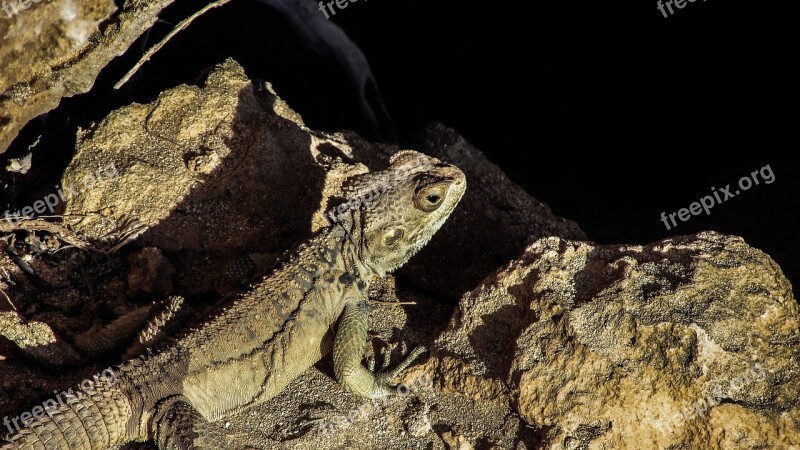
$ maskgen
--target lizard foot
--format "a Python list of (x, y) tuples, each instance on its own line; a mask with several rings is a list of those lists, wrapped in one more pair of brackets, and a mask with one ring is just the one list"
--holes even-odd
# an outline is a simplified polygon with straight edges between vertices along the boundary
[(192, 450), (215, 449), (228, 449), (232, 448), (223, 435), (218, 432), (182, 397), (175, 397), (167, 400), (164, 405), (160, 406), (151, 423), (151, 434), (158, 448), (162, 450)]
[(417, 347), (409, 354), (395, 368), (374, 373), (362, 365), (363, 347), (367, 337), (367, 327), (368, 317), (366, 301), (360, 301), (346, 305), (339, 319), (338, 328), (335, 338), (333, 350), (334, 371), (337, 378), (344, 388), (355, 394), (369, 398), (380, 398), (397, 392), (397, 386), (391, 384), (391, 380), (413, 363), (415, 359), (425, 351), (424, 347)]
[[(370, 372), (380, 372), (388, 370), (392, 359), (391, 355), (397, 348), (397, 346), (393, 346), (380, 340), (375, 340), (373, 343), (373, 347), (379, 347), (379, 350), (375, 350), (373, 355), (370, 355), (365, 358), (367, 367)], [(375, 370), (379, 355), (382, 362), (380, 369)], [(405, 353), (406, 349), (405, 345), (401, 345), (401, 353)]]
[(408, 394), (408, 388), (404, 384), (392, 385), (390, 381), (397, 377), (400, 373), (413, 364), (418, 357), (428, 350), (423, 346), (418, 346), (413, 349), (401, 362), (391, 369), (386, 368), (389, 358), (386, 358), (383, 370), (376, 373), (376, 378), (385, 385), (389, 387), (399, 394), (404, 395)]

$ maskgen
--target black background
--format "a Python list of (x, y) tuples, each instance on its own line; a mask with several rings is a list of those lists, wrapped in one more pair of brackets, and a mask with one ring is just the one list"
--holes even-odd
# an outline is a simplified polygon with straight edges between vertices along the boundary
[[(697, 0), (664, 19), (653, 0), (630, 2), (476, 2), (420, 0), (358, 0), (332, 17), (365, 52), (404, 144), (410, 146), (422, 125), (438, 120), (460, 132), (532, 195), (550, 205), (555, 213), (578, 222), (592, 240), (601, 243), (648, 243), (674, 235), (710, 230), (742, 236), (748, 243), (769, 253), (782, 267), (795, 286), (800, 282), (798, 252), (798, 168), (790, 157), (797, 141), (782, 138), (796, 127), (795, 103), (788, 88), (798, 79), (789, 72), (798, 56), (780, 19), (792, 17), (767, 3)], [(74, 127), (103, 118), (110, 110), (133, 101), (152, 101), (160, 90), (183, 82), (196, 83), (204, 68), (233, 56), (251, 76), (272, 81), (277, 92), (315, 129), (360, 128), (354, 102), (335, 66), (308, 51), (278, 15), (253, 0), (237, 0), (198, 19), (150, 60), (120, 93), (110, 88), (144, 52), (199, 6), (195, 1), (181, 0), (166, 10), (151, 32), (103, 71), (92, 93), (65, 100), (55, 112), (27, 126), (8, 154), (20, 155), (38, 133), (53, 133), (41, 146), (52, 146), (58, 132), (74, 138)], [(671, 213), (730, 183), (769, 164), (776, 182), (758, 186), (668, 231), (660, 219), (661, 212)], [(71, 151), (63, 142), (46, 159), (52, 167), (64, 167)]]

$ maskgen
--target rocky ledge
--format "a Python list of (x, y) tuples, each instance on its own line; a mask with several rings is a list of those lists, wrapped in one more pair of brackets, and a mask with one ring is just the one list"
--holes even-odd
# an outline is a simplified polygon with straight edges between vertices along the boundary
[[(377, 403), (352, 397), (334, 383), (329, 361), (323, 361), (266, 404), (216, 424), (245, 445), (260, 448), (454, 449), (711, 448), (733, 449), (800, 448), (799, 315), (790, 285), (772, 259), (739, 238), (711, 232), (671, 238), (647, 246), (591, 244), (575, 223), (552, 215), (548, 207), (526, 194), (457, 133), (438, 124), (424, 131), (419, 149), (461, 167), (471, 186), (457, 211), (421, 254), (373, 293), (380, 302), (371, 308), (371, 337), (376, 354), (385, 341), (394, 358), (408, 345), (423, 343), (432, 352), (402, 375), (409, 392)], [(250, 81), (236, 62), (227, 61), (211, 71), (203, 87), (182, 86), (166, 91), (151, 104), (126, 106), (78, 136), (77, 151), (60, 184), (68, 189), (63, 213), (70, 235), (51, 235), (47, 229), (0, 230), (21, 238), (17, 245), (28, 250), (27, 264), (39, 279), (33, 281), (11, 257), (0, 259), (6, 275), (0, 283), (15, 307), (0, 310), (0, 380), (0, 415), (12, 415), (102, 367), (102, 363), (57, 372), (29, 364), (8, 340), (32, 348), (60, 349), (55, 336), (76, 333), (147, 303), (154, 296), (184, 294), (191, 308), (242, 289), (241, 271), (227, 270), (247, 255), (252, 276), (267, 272), (279, 255), (321, 227), (333, 196), (347, 176), (384, 166), (397, 148), (372, 144), (351, 133), (323, 133), (308, 129), (267, 83)]]

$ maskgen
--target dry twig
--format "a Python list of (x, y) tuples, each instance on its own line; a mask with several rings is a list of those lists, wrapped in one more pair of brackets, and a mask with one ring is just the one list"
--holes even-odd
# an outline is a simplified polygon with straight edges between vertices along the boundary
[(170, 32), (165, 38), (145, 53), (132, 69), (118, 82), (114, 86), (115, 89), (120, 89), (138, 70), (142, 65), (146, 62), (172, 38), (178, 33), (190, 25), (192, 21), (209, 10), (222, 6), (231, 0), (218, 0), (207, 5), (186, 19), (179, 23), (177, 27)]

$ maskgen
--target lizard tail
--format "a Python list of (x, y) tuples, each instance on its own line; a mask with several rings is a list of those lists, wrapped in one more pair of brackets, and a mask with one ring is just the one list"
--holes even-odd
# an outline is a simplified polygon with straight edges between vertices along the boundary
[(116, 377), (94, 376), (95, 383), (84, 381), (79, 391), (73, 393), (71, 389), (56, 396), (57, 400), (48, 400), (21, 415), (27, 419), (7, 423), (8, 429), (12, 428), (8, 423), (20, 424), (21, 428), (6, 438), (6, 444), (0, 438), (0, 450), (103, 449), (120, 445), (126, 441), (126, 425), (132, 415), (131, 404), (115, 385)]

